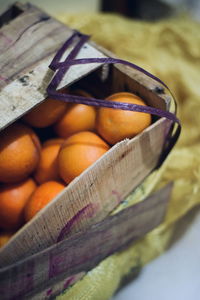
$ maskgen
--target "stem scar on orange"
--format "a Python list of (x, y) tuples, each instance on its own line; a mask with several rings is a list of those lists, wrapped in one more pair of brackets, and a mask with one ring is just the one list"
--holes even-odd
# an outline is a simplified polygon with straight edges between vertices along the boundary
[(27, 203), (25, 209), (25, 220), (28, 221), (37, 213), (44, 207), (65, 188), (65, 185), (55, 181), (49, 181), (40, 185), (34, 192)]
[(84, 131), (73, 135), (68, 138), (62, 146), (60, 151), (58, 155), (58, 162), (59, 172), (62, 179), (67, 183), (71, 182), (74, 178), (78, 176), (104, 154), (109, 148), (108, 144), (104, 141), (96, 134), (88, 131)]
[[(110, 144), (112, 145), (126, 138), (131, 138), (135, 136), (141, 132), (151, 124), (151, 116), (150, 114), (133, 111), (124, 110), (108, 108), (100, 107), (97, 114), (96, 125), (97, 132)], [(105, 100), (136, 104), (141, 105), (146, 105), (141, 98), (134, 94), (125, 92), (120, 92), (122, 93), (117, 93), (110, 96)]]
[[(54, 125), (54, 129), (57, 135), (63, 138), (67, 138), (71, 135), (81, 131), (94, 131), (95, 127), (96, 114), (96, 110), (94, 107), (82, 104), (68, 104), (67, 109), (65, 113), (61, 119)], [(76, 90), (72, 93), (75, 95), (83, 96), (88, 97), (92, 97), (91, 95), (84, 91), (80, 90)]]

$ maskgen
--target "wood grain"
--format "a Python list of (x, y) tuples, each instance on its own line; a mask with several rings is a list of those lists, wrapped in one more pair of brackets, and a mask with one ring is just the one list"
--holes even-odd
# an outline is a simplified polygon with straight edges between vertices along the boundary
[[(7, 126), (46, 98), (46, 89), (54, 74), (48, 67), (56, 52), (64, 42), (72, 33), (72, 29), (59, 22), (37, 8), (30, 4), (27, 9), (6, 25), (0, 28), (0, 67), (1, 71), (0, 80), (0, 130)], [(73, 66), (63, 79), (59, 88), (66, 86), (79, 79), (88, 73), (100, 66), (100, 64), (93, 65)], [(104, 57), (106, 56), (88, 43), (86, 43), (79, 53), (77, 57), (81, 58), (90, 57)], [(71, 51), (70, 47), (65, 53), (65, 55)]]
[[(131, 243), (144, 235), (162, 222), (165, 215), (172, 185), (170, 184), (145, 200), (114, 215), (109, 217), (103, 221), (94, 225), (85, 232), (81, 232), (49, 248), (15, 264), (0, 270), (0, 288), (2, 299), (30, 299), (38, 293), (44, 292), (55, 285), (57, 281), (61, 281), (68, 276), (72, 276), (81, 272), (85, 272), (92, 269), (102, 260), (109, 255), (126, 247)], [(35, 299), (45, 299), (37, 297)], [(53, 297), (53, 291), (50, 296)], [(48, 298), (46, 293), (46, 300)]]

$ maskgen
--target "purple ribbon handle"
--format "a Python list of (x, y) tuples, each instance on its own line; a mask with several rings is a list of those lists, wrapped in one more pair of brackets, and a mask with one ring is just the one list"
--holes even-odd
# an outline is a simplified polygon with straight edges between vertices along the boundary
[[(49, 97), (66, 102), (89, 105), (99, 107), (106, 107), (110, 108), (134, 111), (152, 114), (160, 117), (164, 117), (170, 120), (174, 123), (166, 139), (165, 143), (157, 168), (161, 165), (166, 158), (178, 139), (181, 132), (181, 125), (179, 120), (174, 113), (156, 108), (148, 106), (143, 106), (135, 104), (126, 103), (114, 101), (111, 102), (106, 100), (79, 96), (73, 95), (69, 95), (61, 93), (56, 90), (64, 76), (71, 66), (81, 64), (97, 63), (104, 64), (122, 64), (130, 67), (139, 71), (149, 77), (160, 83), (171, 92), (167, 85), (158, 78), (137, 65), (121, 59), (111, 58), (112, 57), (104, 58), (89, 58), (75, 59), (75, 58), (84, 44), (86, 43), (90, 36), (79, 33), (80, 32), (75, 31), (71, 36), (63, 45), (58, 51), (48, 67), (54, 71), (58, 70), (47, 88), (47, 93)], [(72, 45), (75, 41), (75, 44), (72, 48), (72, 50), (63, 62), (59, 62), (62, 56), (68, 47)], [(174, 128), (175, 123), (176, 125), (175, 131)]]

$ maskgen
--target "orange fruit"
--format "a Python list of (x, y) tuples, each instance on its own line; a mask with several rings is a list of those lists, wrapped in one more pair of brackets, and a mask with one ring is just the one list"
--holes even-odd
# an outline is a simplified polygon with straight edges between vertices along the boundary
[(85, 132), (80, 132), (69, 137), (62, 146), (60, 151), (58, 155), (58, 162), (59, 172), (62, 179), (67, 183), (71, 182), (74, 178), (78, 176), (104, 154), (109, 148), (106, 142), (103, 141), (99, 136), (92, 132), (84, 131)]
[(37, 165), (39, 161), (40, 155), (40, 143), (38, 138), (31, 128), (25, 125), (18, 123), (14, 123), (8, 127), (0, 133), (0, 181), (6, 183), (19, 182), (23, 180), (29, 176), (33, 172)]
[[(131, 138), (138, 134), (151, 124), (151, 116), (150, 114), (132, 111), (108, 108), (100, 107), (97, 114), (96, 125), (97, 132), (110, 144), (112, 145), (126, 138)], [(136, 95), (129, 93), (123, 92), (121, 93), (117, 93), (110, 96), (105, 100), (122, 102), (136, 104), (145, 106), (146, 105), (143, 100)]]
[(61, 146), (63, 144), (65, 140), (61, 138), (54, 138), (46, 140), (43, 144), (43, 147), (46, 147), (47, 146), (60, 144)]
[[(65, 113), (59, 121), (54, 125), (54, 129), (57, 135), (63, 138), (67, 138), (71, 135), (81, 131), (93, 131), (95, 128), (96, 110), (94, 107), (86, 105), (80, 104), (68, 104), (67, 109)], [(92, 97), (92, 96), (85, 92), (81, 90), (76, 90), (78, 91), (74, 91), (74, 94), (87, 97)]]
[(40, 160), (36, 170), (34, 174), (34, 177), (37, 182), (41, 184), (47, 181), (54, 180), (59, 180), (58, 168), (57, 159), (58, 153), (62, 144), (65, 141), (61, 139), (52, 139), (47, 141), (43, 144), (43, 146), (41, 152)]
[(21, 124), (27, 127), (29, 129), (31, 137), (35, 145), (39, 152), (40, 152), (41, 148), (41, 143), (39, 138), (36, 133), (32, 130), (33, 129), (29, 127), (23, 124)]
[(12, 232), (0, 232), (0, 248), (4, 246), (12, 236), (14, 233)]
[(42, 184), (37, 188), (30, 198), (25, 208), (25, 220), (28, 221), (37, 213), (51, 201), (56, 195), (62, 191), (65, 187), (64, 185), (58, 182), (54, 181), (50, 181)]
[(42, 103), (37, 106), (29, 112), (23, 117), (23, 121), (24, 121), (28, 124), (34, 127), (43, 128), (51, 125), (55, 123), (64, 113), (66, 109), (67, 105), (67, 103), (60, 101), (48, 98)]
[(33, 179), (30, 178), (20, 183), (11, 184), (7, 184), (3, 186), (0, 187), (0, 227), (4, 229), (13, 229), (17, 228), (24, 223), (24, 208), (26, 203), (36, 188), (36, 184)]

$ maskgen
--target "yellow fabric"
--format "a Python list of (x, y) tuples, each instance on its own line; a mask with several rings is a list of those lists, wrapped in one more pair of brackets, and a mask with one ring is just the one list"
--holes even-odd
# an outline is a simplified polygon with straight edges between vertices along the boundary
[[(200, 200), (199, 194), (200, 190), (200, 120), (199, 116), (200, 108), (200, 90), (199, 86), (200, 78), (200, 24), (185, 18), (165, 20), (157, 23), (138, 22), (115, 15), (97, 14), (93, 15), (57, 16), (60, 20), (74, 28), (91, 35), (94, 41), (115, 53), (120, 57), (133, 62), (151, 72), (160, 78), (170, 87), (178, 102), (179, 116), (183, 125), (183, 130), (180, 140), (160, 170), (150, 175), (145, 181), (127, 200), (125, 205), (130, 205), (145, 198), (149, 193), (170, 181), (174, 180), (174, 188), (165, 222), (148, 234), (142, 239), (124, 251), (114, 254), (103, 261), (63, 294), (58, 297), (59, 300), (69, 299), (78, 300), (105, 300), (110, 298), (116, 290), (122, 277), (130, 271), (134, 266), (143, 265), (163, 252), (167, 247), (172, 236), (175, 222), (185, 215), (191, 208), (199, 204)], [(121, 205), (118, 210), (125, 206)]]

